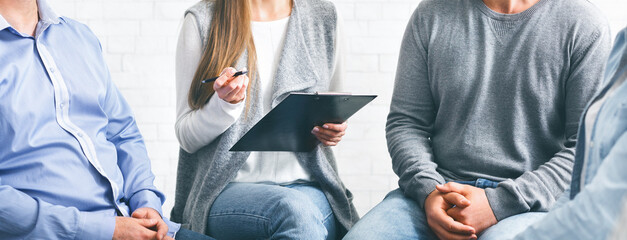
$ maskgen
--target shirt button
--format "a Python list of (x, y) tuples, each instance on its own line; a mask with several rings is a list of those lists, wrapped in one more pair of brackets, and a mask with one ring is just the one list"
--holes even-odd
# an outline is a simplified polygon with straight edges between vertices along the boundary
[(50, 72), (53, 73), (55, 73), (55, 69), (54, 68), (50, 68)]
[(592, 148), (594, 146), (594, 142), (592, 141), (590, 141), (589, 147)]
[(80, 137), (83, 137), (83, 134), (79, 132), (77, 135)]
[(59, 103), (59, 108), (62, 109), (64, 108), (64, 104), (62, 102), (60, 105)]

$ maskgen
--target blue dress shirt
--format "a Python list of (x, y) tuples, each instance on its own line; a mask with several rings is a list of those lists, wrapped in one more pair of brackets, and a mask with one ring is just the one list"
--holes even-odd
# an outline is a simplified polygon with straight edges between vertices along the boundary
[[(0, 239), (111, 239), (115, 226), (115, 216), (127, 216), (138, 208), (147, 207), (155, 209), (160, 213), (165, 197), (153, 184), (154, 176), (151, 172), (150, 163), (142, 137), (137, 127), (129, 106), (111, 80), (98, 40), (88, 27), (73, 20), (56, 15), (44, 0), (38, 0), (40, 21), (37, 26), (35, 37), (15, 31), (0, 15)], [(173, 236), (180, 226), (165, 219), (170, 228), (169, 235)]]
[(586, 142), (585, 133), (586, 125), (583, 117), (580, 125), (570, 192), (570, 200), (550, 211), (545, 218), (530, 227), (515, 239), (606, 239), (613, 229), (618, 216), (621, 212), (622, 201), (627, 197), (627, 81), (623, 81), (627, 78), (627, 29), (623, 29), (618, 35), (607, 65), (605, 76), (605, 86), (592, 102), (602, 98), (613, 87), (612, 94), (603, 103), (592, 127), (590, 141)]

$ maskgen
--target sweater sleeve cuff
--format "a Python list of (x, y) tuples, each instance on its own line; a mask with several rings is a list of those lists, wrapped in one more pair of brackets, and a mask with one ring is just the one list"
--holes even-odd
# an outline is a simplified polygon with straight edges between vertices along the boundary
[(246, 99), (243, 100), (238, 103), (234, 104), (227, 102), (222, 99), (219, 98), (217, 93), (216, 93), (211, 97), (215, 99), (211, 99), (218, 102), (218, 105), (221, 110), (226, 113), (230, 116), (233, 116), (234, 120), (238, 118), (234, 116), (239, 116), (244, 108)]
[(101, 213), (83, 212), (79, 212), (79, 227), (75, 239), (112, 239), (114, 233), (116, 221), (116, 216), (106, 216)]
[(486, 188), (485, 190), (486, 196), (494, 214), (497, 220), (500, 221), (510, 216), (529, 211), (529, 208), (525, 202), (520, 199), (513, 193), (506, 188), (501, 186), (495, 188)]
[(129, 200), (129, 205), (131, 213), (137, 209), (145, 207), (155, 209), (163, 218), (162, 207), (162, 199), (156, 194), (152, 191), (147, 189), (138, 192), (133, 195)]
[(419, 180), (421, 184), (416, 184), (409, 189), (404, 189), (404, 192), (406, 196), (408, 196), (418, 202), (420, 207), (424, 209), (424, 205), (427, 197), (430, 194), (435, 190), (435, 186), (441, 184), (443, 184), (435, 180), (427, 178), (422, 178)]

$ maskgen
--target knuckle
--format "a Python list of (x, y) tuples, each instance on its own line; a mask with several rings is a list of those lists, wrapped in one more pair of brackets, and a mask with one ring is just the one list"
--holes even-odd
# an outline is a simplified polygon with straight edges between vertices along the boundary
[(455, 227), (454, 226), (452, 223), (448, 223), (447, 225), (447, 229), (451, 231), (454, 230)]

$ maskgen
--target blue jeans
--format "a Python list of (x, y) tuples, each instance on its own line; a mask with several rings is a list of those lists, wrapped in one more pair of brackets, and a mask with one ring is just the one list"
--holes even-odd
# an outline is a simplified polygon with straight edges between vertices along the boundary
[(294, 184), (285, 186), (253, 183), (230, 183), (220, 194), (211, 207), (208, 222), (209, 235), (219, 239), (314, 239), (318, 240), (325, 239), (331, 240), (336, 238), (336, 221), (329, 203), (324, 194), (318, 186), (310, 183), (302, 184)]
[[(424, 210), (413, 200), (405, 196), (399, 188), (390, 192), (385, 199), (366, 214), (349, 232), (344, 238), (345, 240), (374, 239), (385, 239), (389, 240), (398, 239), (438, 239), (428, 225)], [(528, 226), (541, 219), (546, 213), (531, 212), (515, 215), (500, 221), (495, 225), (485, 230), (479, 237), (480, 240), (486, 240), (509, 239), (514, 237), (518, 233), (524, 230)], [(478, 179), (480, 180), (468, 182), (477, 187), (495, 187), (497, 183), (483, 179)]]
[(176, 233), (175, 240), (216, 240), (208, 236), (182, 228)]

